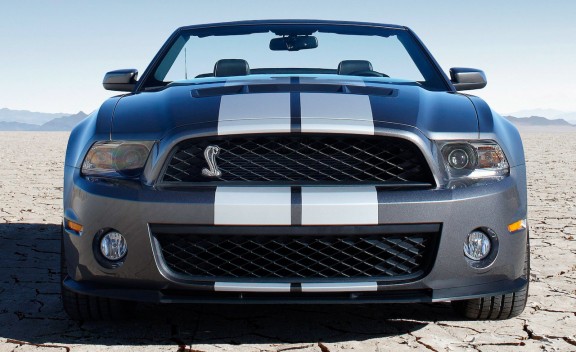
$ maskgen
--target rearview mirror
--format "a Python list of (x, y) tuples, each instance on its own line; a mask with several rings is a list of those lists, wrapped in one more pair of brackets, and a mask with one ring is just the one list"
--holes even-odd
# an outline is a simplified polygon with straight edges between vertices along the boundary
[(133, 91), (135, 86), (138, 73), (137, 69), (123, 69), (119, 70), (111, 71), (105, 74), (103, 81), (103, 85), (106, 90), (119, 91), (124, 91), (129, 92)]
[(272, 51), (297, 51), (305, 49), (312, 49), (318, 47), (318, 42), (316, 36), (303, 36), (291, 35), (283, 37), (271, 39), (269, 47)]
[(470, 68), (463, 68), (450, 68), (450, 74), (451, 80), (453, 84), (457, 91), (467, 90), (471, 90), (484, 88), (487, 84), (485, 73), (481, 70)]

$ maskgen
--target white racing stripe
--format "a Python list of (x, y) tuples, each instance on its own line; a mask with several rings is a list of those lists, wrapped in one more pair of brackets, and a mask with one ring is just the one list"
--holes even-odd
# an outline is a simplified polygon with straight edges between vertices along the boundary
[(214, 290), (218, 292), (290, 292), (290, 283), (247, 283), (225, 282), (215, 282)]
[(341, 94), (321, 93), (302, 93), (300, 98), (301, 104), (301, 126), (302, 132), (337, 133), (365, 134), (370, 135), (374, 135), (374, 124), (370, 100), (368, 95)]
[(261, 93), (259, 94), (248, 94), (226, 95), (221, 97), (218, 126), (218, 135), (238, 134), (261, 133), (277, 133), (290, 132), (291, 125), (290, 110), (290, 93)]
[(214, 225), (291, 225), (291, 187), (217, 187), (215, 197), (215, 206)]
[(361, 225), (378, 224), (378, 204), (376, 188), (369, 186), (361, 187), (302, 187), (302, 225)]
[(377, 291), (377, 282), (351, 282), (349, 283), (302, 283), (302, 292), (360, 292)]

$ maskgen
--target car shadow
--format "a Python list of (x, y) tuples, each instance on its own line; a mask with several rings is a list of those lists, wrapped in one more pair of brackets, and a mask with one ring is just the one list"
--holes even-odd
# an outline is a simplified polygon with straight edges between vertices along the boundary
[(317, 305), (167, 305), (141, 304), (133, 317), (117, 322), (78, 322), (69, 320), (63, 311), (60, 299), (60, 277), (59, 266), (60, 244), (60, 224), (0, 224), (0, 296), (0, 338), (7, 338), (8, 342), (19, 343), (70, 345), (78, 344), (119, 345), (173, 345), (181, 350), (186, 346), (201, 344), (221, 344), (232, 345), (255, 344), (304, 343), (356, 341), (409, 334), (439, 320), (460, 320), (452, 311), (449, 304)]

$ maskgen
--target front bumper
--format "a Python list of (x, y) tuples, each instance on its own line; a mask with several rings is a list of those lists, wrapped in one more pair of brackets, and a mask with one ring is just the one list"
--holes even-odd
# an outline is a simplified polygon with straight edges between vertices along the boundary
[[(438, 223), (442, 227), (437, 254), (431, 269), (426, 276), (410, 282), (397, 282), (383, 285), (367, 280), (334, 280), (315, 292), (280, 292), (270, 284), (268, 289), (253, 280), (235, 281), (223, 292), (217, 292), (218, 283), (207, 281), (191, 281), (177, 280), (163, 272), (155, 254), (150, 234), (150, 224), (199, 225), (226, 225), (226, 219), (218, 219), (214, 188), (202, 188), (183, 190), (160, 190), (139, 185), (92, 182), (81, 177), (77, 169), (67, 167), (66, 172), (71, 183), (65, 197), (65, 217), (83, 225), (81, 236), (65, 230), (64, 239), (68, 276), (64, 283), (70, 289), (80, 293), (113, 298), (154, 302), (341, 303), (415, 302), (453, 300), (508, 293), (518, 290), (528, 283), (523, 276), (527, 231), (508, 232), (507, 225), (526, 218), (525, 179), (524, 165), (512, 168), (510, 177), (491, 185), (450, 190), (420, 190), (398, 191), (375, 190), (376, 202), (375, 208), (362, 203), (344, 205), (319, 203), (309, 209), (325, 224), (333, 218), (334, 226), (349, 224), (349, 209), (364, 209), (355, 217), (360, 219), (358, 225), (417, 224)], [(98, 232), (108, 228), (117, 230), (125, 236), (129, 245), (128, 255), (123, 265), (115, 269), (103, 267), (94, 256), (93, 239)], [(498, 236), (498, 251), (492, 262), (474, 268), (463, 253), (464, 238), (471, 231), (478, 228), (488, 228)], [(232, 202), (225, 204), (226, 212), (243, 215), (230, 218), (232, 222), (247, 221), (239, 225), (269, 225), (270, 217), (254, 218), (253, 213), (243, 214), (242, 210), (246, 205)], [(260, 211), (271, 208), (281, 212), (279, 203), (261, 207)], [(354, 187), (345, 187), (335, 192), (354, 192)], [(251, 204), (257, 214), (262, 204)], [(300, 215), (300, 221), (306, 221), (306, 213)], [(274, 221), (283, 222), (281, 215)]]
[(121, 300), (155, 303), (208, 303), (231, 304), (360, 304), (383, 303), (402, 303), (435, 302), (468, 299), (491, 295), (501, 295), (516, 292), (527, 286), (528, 282), (525, 278), (519, 278), (513, 281), (505, 280), (484, 284), (433, 290), (429, 289), (399, 290), (384, 290), (376, 292), (281, 293), (229, 292), (217, 292), (198, 290), (169, 290), (130, 288), (113, 285), (90, 282), (77, 282), (68, 277), (64, 281), (64, 286), (70, 290), (82, 294)]

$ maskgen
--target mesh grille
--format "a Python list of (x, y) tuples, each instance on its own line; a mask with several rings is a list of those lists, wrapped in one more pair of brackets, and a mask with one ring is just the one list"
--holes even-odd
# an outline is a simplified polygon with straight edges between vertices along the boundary
[(425, 273), (431, 264), (431, 259), (434, 254), (438, 235), (430, 233), (416, 234), (322, 236), (303, 235), (299, 236), (253, 235), (196, 235), (164, 234), (156, 236), (163, 259), (172, 272), (196, 279), (228, 279), (232, 278), (287, 279), (359, 278), (396, 279), (400, 280), (419, 277)]
[[(421, 183), (426, 186), (433, 186), (434, 180), (427, 163), (419, 149), (410, 142), (397, 138), (377, 136), (321, 135), (292, 134), (287, 135), (244, 137), (230, 136), (207, 139), (190, 140), (180, 143), (175, 149), (163, 175), (162, 182), (223, 183), (269, 182), (294, 184), (323, 183), (358, 183), (391, 184)], [(209, 167), (203, 152), (209, 146), (218, 146), (220, 151), (216, 158), (216, 164), (221, 173), (220, 177), (207, 177), (202, 174), (202, 170)]]

